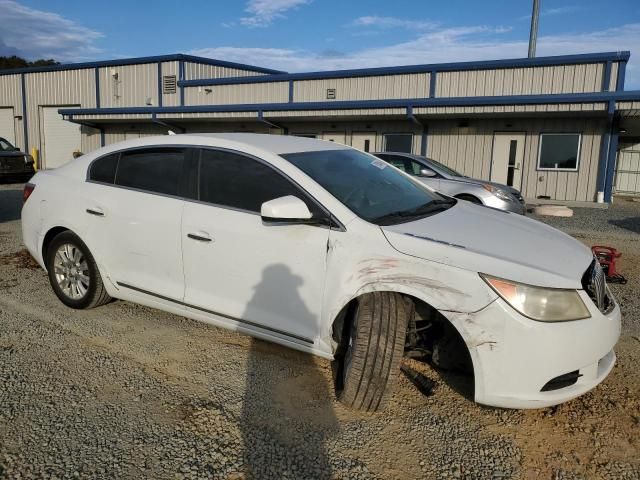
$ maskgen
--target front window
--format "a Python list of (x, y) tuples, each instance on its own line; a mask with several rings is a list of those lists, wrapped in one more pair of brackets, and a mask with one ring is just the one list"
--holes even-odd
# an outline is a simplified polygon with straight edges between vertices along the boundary
[(0, 151), (14, 151), (15, 149), (13, 146), (13, 145), (3, 138), (0, 138)]
[(545, 133), (540, 135), (540, 143), (538, 165), (538, 170), (565, 170), (574, 171), (578, 170), (581, 134), (551, 133)]
[(450, 176), (457, 177), (464, 177), (464, 175), (441, 163), (430, 158), (429, 157), (428, 162), (431, 165), (429, 166), (433, 165), (434, 169), (438, 170)]
[(284, 154), (282, 156), (312, 178), (347, 207), (363, 219), (379, 225), (388, 225), (415, 220), (449, 208), (455, 201), (431, 191), (396, 170), (391, 168), (382, 160), (357, 150), (330, 150)]
[(412, 153), (413, 134), (384, 134), (384, 150), (387, 152), (393, 152)]

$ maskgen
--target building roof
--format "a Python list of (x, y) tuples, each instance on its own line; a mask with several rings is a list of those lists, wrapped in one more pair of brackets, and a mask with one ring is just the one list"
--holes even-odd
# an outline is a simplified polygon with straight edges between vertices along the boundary
[(168, 55), (139, 57), (120, 59), (89, 62), (60, 64), (56, 65), (0, 70), (0, 75), (70, 70), (130, 65), (174, 61), (183, 61), (246, 70), (268, 74), (282, 74), (286, 72), (256, 66), (202, 57), (183, 54), (170, 54)]

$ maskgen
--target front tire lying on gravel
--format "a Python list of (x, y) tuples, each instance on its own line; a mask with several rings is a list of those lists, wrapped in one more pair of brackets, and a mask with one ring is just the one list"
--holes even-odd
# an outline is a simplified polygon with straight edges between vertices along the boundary
[(396, 380), (404, 350), (407, 316), (404, 299), (399, 294), (390, 292), (373, 292), (360, 297), (352, 317), (345, 352), (342, 359), (341, 372), (342, 389), (338, 391), (338, 399), (346, 405), (354, 409), (373, 412), (382, 408)]
[(59, 299), (66, 305), (75, 309), (90, 309), (104, 304), (112, 300), (107, 292), (95, 261), (85, 243), (76, 235), (68, 230), (57, 235), (47, 248), (45, 261), (51, 286)]

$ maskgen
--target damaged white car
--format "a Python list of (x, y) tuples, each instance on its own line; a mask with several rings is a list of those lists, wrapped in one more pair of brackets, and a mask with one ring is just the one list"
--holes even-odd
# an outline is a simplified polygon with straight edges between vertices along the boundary
[(116, 298), (148, 305), (335, 360), (337, 398), (353, 408), (372, 411), (380, 408), (392, 387), (403, 355), (421, 353), (441, 365), (458, 366), (468, 360), (477, 403), (502, 407), (535, 408), (557, 404), (583, 394), (605, 378), (615, 363), (614, 347), (620, 333), (620, 311), (590, 250), (569, 236), (529, 218), (441, 196), (378, 158), (343, 145), (305, 138), (248, 134), (186, 134), (133, 140), (112, 145), (76, 159), (58, 169), (38, 172), (25, 189), (22, 221), (24, 244), (47, 273), (56, 296), (71, 308), (93, 308)]

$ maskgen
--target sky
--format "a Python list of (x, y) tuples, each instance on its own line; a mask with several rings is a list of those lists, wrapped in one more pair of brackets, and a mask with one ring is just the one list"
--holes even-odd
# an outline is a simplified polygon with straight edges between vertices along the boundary
[[(19, 55), (29, 59), (53, 58), (63, 63), (175, 53), (184, 53), (296, 72), (303, 71), (526, 57), (527, 53), (532, 0), (222, 0), (152, 0), (0, 0), (0, 55)], [(541, 0), (541, 11), (537, 56), (609, 51), (630, 50), (632, 55), (627, 70), (626, 89), (640, 89), (640, 0)]]

